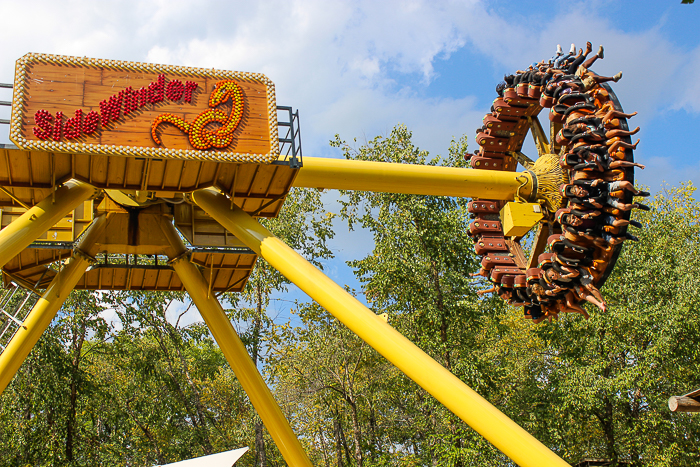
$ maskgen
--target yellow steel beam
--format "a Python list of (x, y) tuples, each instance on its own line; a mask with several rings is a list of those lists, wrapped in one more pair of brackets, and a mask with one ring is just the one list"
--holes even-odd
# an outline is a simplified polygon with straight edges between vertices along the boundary
[(4, 266), (7, 262), (57, 223), (66, 215), (95, 194), (95, 188), (88, 184), (77, 180), (71, 180), (55, 191), (55, 200), (53, 194), (48, 196), (9, 225), (0, 231), (0, 267)]
[(4, 391), (30, 352), (50, 323), (93, 259), (95, 252), (93, 247), (95, 238), (102, 232), (106, 224), (104, 215), (93, 221), (76, 248), (72, 257), (67, 260), (61, 270), (54, 278), (44, 293), (36, 303), (18, 330), (0, 356), (0, 394)]
[(246, 350), (244, 345), (224, 312), (219, 302), (213, 294), (208, 293), (209, 288), (207, 282), (194, 264), (189, 261), (186, 248), (172, 225), (163, 223), (161, 227), (173, 250), (178, 251), (179, 255), (171, 260), (171, 264), (212, 333), (219, 346), (287, 463), (291, 466), (312, 466), (300, 443)]
[(520, 190), (520, 195), (526, 198), (531, 194), (533, 184), (529, 173), (524, 173), (406, 164), (323, 158), (304, 157), (302, 167), (293, 183), (297, 187), (320, 188), (444, 196), (473, 197), (488, 199), (514, 199), (516, 191), (522, 186), (521, 177), (526, 177), (527, 183)]
[(539, 156), (550, 153), (550, 145), (548, 141), (545, 133), (537, 116), (533, 117), (527, 117), (529, 122), (533, 139), (538, 151)]
[(238, 207), (231, 204), (227, 197), (207, 188), (191, 193), (192, 200), (289, 279), (376, 350), (519, 465), (525, 467), (557, 466), (570, 467), (568, 464), (398, 332), (380, 317), (367, 308)]

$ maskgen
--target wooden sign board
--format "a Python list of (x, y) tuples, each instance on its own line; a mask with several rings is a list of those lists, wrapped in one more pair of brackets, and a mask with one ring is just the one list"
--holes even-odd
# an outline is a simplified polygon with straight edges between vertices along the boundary
[(63, 56), (30, 53), (17, 60), (11, 122), (10, 139), (21, 149), (80, 154), (96, 154), (237, 162), (268, 163), (276, 160), (279, 153), (275, 91), (274, 84), (262, 74)]

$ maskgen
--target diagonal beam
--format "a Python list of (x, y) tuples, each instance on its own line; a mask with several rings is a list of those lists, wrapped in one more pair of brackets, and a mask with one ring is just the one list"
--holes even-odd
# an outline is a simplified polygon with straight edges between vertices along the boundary
[(550, 145), (548, 141), (545, 133), (537, 116), (533, 117), (527, 117), (530, 126), (533, 139), (538, 151), (538, 155), (540, 156), (551, 153), (550, 150)]
[(75, 249), (73, 256), (66, 261), (63, 268), (54, 278), (44, 293), (36, 303), (18, 330), (0, 356), (0, 393), (3, 392), (52, 320), (84, 273), (89, 264), (94, 261), (94, 241), (102, 232), (106, 225), (105, 216), (103, 215), (94, 220)]
[(208, 293), (208, 284), (198, 269), (188, 258), (187, 250), (172, 224), (168, 222), (162, 222), (161, 227), (172, 249), (178, 255), (171, 259), (171, 264), (207, 325), (252, 403), (287, 463), (292, 466), (307, 466), (311, 467), (311, 463), (285, 417), (225, 313), (220, 303), (213, 294)]
[(57, 223), (66, 215), (95, 194), (96, 189), (87, 183), (75, 180), (71, 180), (23, 214), (9, 225), (0, 231), (0, 268), (4, 266), (9, 260), (23, 250)]
[(194, 191), (191, 195), (192, 200), (223, 226), (266, 260), (377, 351), (520, 466), (525, 467), (539, 467), (543, 466), (570, 467), (563, 460), (411, 342), (333, 281), (239, 208), (231, 204), (227, 197), (210, 189)]

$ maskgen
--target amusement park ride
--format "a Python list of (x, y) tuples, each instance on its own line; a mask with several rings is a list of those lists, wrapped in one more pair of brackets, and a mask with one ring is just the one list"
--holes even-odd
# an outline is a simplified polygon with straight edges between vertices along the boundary
[[(558, 55), (507, 78), (475, 139), (481, 148), (469, 157), (472, 169), (302, 157), (297, 114), (276, 104), (274, 85), (265, 75), (30, 53), (17, 60), (9, 138), (17, 145), (0, 148), (0, 263), (7, 288), (40, 298), (4, 301), (0, 325), (0, 391), (4, 390), (73, 289), (112, 290), (187, 290), (289, 466), (312, 465), (217, 299), (218, 292), (241, 291), (259, 255), (520, 466), (565, 466), (569, 465), (263, 227), (255, 218), (277, 216), (291, 187), (327, 188), (469, 197), (470, 231), (477, 254), (483, 256), (481, 274), (493, 284), (493, 290), (511, 303), (524, 306), (526, 316), (537, 322), (567, 310), (586, 314), (580, 306), (585, 299), (605, 308), (598, 291), (612, 268), (626, 234), (631, 208), (646, 208), (633, 202), (633, 159), (626, 117), (607, 81), (620, 79), (599, 77), (587, 69), (600, 53), (584, 62), (591, 51)], [(539, 155), (534, 162), (520, 151), (528, 131), (533, 135)], [(543, 108), (549, 108), (549, 136), (537, 116)], [(520, 240), (533, 229), (532, 251), (525, 252)]]

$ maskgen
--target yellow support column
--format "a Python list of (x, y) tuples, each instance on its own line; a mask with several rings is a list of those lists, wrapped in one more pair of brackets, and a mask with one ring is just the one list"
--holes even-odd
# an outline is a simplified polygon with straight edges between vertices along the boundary
[(179, 255), (171, 260), (171, 264), (207, 325), (245, 391), (288, 465), (293, 466), (313, 466), (273, 396), (246, 350), (244, 345), (224, 312), (219, 302), (213, 294), (208, 293), (209, 287), (196, 266), (189, 261), (187, 251), (172, 225), (168, 223), (161, 226), (171, 246)]
[(9, 225), (0, 231), (0, 268), (4, 266), (7, 262), (57, 223), (66, 215), (95, 194), (96, 189), (87, 183), (75, 180), (71, 180), (60, 188), (23, 214)]
[(294, 187), (320, 188), (444, 196), (473, 197), (488, 199), (514, 199), (516, 192), (526, 198), (531, 194), (533, 187), (532, 174), (526, 173), (433, 166), (340, 159), (304, 157), (303, 164), (293, 182)]
[(91, 262), (95, 253), (93, 250), (95, 238), (101, 234), (106, 224), (104, 215), (94, 220), (75, 249), (71, 258), (66, 261), (62, 269), (54, 278), (42, 296), (34, 306), (18, 330), (0, 356), (0, 393), (3, 392), (52, 320)]
[(363, 305), (314, 266), (277, 238), (241, 209), (231, 204), (227, 197), (209, 189), (192, 192), (192, 200), (245, 244), (263, 257), (273, 266), (408, 376), (520, 466), (525, 467), (536, 467), (549, 466), (570, 467), (563, 460), (407, 339), (386, 322)]

